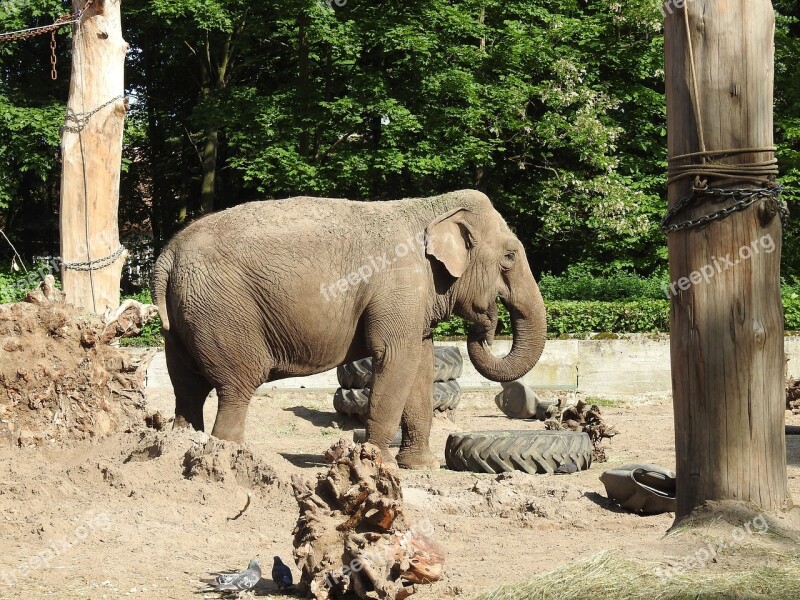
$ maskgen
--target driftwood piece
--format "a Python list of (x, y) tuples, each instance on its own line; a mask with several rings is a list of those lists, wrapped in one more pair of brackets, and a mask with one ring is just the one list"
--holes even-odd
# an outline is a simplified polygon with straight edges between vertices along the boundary
[(28, 291), (23, 301), (33, 304), (39, 304), (60, 303), (64, 302), (64, 293), (55, 286), (55, 279), (52, 274), (48, 274), (36, 289)]
[(568, 406), (561, 412), (561, 400), (553, 411), (548, 413), (545, 423), (545, 429), (556, 430), (563, 430), (583, 432), (588, 433), (593, 445), (593, 462), (603, 462), (607, 460), (605, 449), (602, 444), (602, 439), (614, 437), (619, 432), (612, 426), (607, 425), (602, 416), (599, 406), (593, 405), (587, 410), (587, 403), (581, 399), (573, 406)]
[(795, 414), (800, 414), (800, 379), (788, 379), (786, 387), (786, 409), (791, 411)]
[(102, 333), (102, 342), (107, 344), (117, 339), (136, 335), (140, 333), (145, 324), (157, 314), (157, 306), (150, 304), (143, 304), (128, 298), (115, 311), (107, 310), (104, 316), (105, 327)]
[(373, 591), (379, 599), (401, 600), (416, 592), (416, 585), (433, 583), (442, 577), (444, 553), (437, 543), (430, 539), (423, 527), (410, 525), (402, 509), (402, 491), (395, 466), (384, 466), (381, 452), (377, 447), (367, 443), (345, 448), (337, 447), (335, 454), (339, 454), (327, 473), (319, 475), (315, 487), (296, 474), (292, 479), (294, 494), (300, 508), (300, 516), (294, 531), (295, 560), (302, 573), (299, 589), (312, 599), (327, 600), (351, 592), (364, 599)]

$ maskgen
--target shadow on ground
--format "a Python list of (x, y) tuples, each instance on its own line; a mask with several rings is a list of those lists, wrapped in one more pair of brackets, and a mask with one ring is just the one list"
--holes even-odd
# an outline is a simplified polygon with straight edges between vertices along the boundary
[(582, 496), (602, 508), (614, 513), (621, 514), (631, 514), (630, 512), (622, 508), (616, 504), (607, 497), (595, 492), (585, 492)]
[[(787, 463), (790, 465), (800, 465), (800, 435), (800, 431), (798, 431), (794, 434), (786, 436)], [(799, 426), (794, 428), (800, 430)], [(787, 434), (789, 429), (787, 425)]]
[(322, 453), (317, 454), (280, 452), (279, 454), (293, 465), (299, 468), (314, 468), (325, 467), (327, 466), (323, 459)]
[(340, 414), (334, 411), (323, 411), (310, 408), (303, 406), (295, 406), (284, 409), (285, 411), (291, 412), (296, 416), (309, 422), (317, 427), (331, 427), (341, 429), (345, 431), (350, 431), (356, 428), (363, 427), (356, 419)]

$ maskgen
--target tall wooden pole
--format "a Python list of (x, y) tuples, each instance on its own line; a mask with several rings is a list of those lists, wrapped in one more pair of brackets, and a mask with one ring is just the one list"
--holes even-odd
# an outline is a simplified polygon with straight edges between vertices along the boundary
[[(668, 234), (672, 286), (671, 353), (677, 464), (677, 522), (710, 499), (748, 501), (768, 511), (791, 507), (787, 478), (784, 430), (784, 386), (783, 319), (779, 279), (782, 227), (774, 199), (765, 194), (743, 209), (699, 227), (683, 228)], [(666, 8), (665, 45), (669, 157), (706, 151), (757, 149), (773, 146), (774, 14), (770, 0), (668, 0)], [(769, 188), (771, 151), (749, 151), (706, 156), (706, 169), (719, 174), (688, 175), (669, 184), (669, 208), (673, 208), (696, 187), (706, 186), (720, 190)], [(736, 205), (741, 208), (747, 194), (697, 199), (671, 221), (674, 225)], [(672, 161), (672, 174), (703, 161), (701, 156)], [(732, 165), (750, 165), (749, 171), (718, 176)]]
[(119, 306), (121, 272), (127, 253), (119, 246), (118, 207), (123, 128), (125, 111), (124, 95), (124, 60), (129, 46), (122, 37), (120, 0), (74, 0), (74, 11), (84, 10), (82, 18), (75, 27), (72, 50), (72, 66), (68, 105), (68, 115), (62, 136), (63, 167), (61, 185), (60, 226), (63, 288), (68, 302), (98, 314)]

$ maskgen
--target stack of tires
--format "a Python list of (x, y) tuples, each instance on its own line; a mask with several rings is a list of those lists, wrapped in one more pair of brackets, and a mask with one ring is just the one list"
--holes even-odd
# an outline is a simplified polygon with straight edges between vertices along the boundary
[[(372, 358), (366, 358), (340, 366), (337, 370), (337, 377), (341, 387), (334, 393), (334, 408), (339, 413), (352, 416), (363, 417), (367, 414), (372, 380)], [(433, 410), (451, 415), (460, 401), (461, 390), (457, 380), (463, 369), (463, 360), (458, 348), (454, 346), (434, 348)]]

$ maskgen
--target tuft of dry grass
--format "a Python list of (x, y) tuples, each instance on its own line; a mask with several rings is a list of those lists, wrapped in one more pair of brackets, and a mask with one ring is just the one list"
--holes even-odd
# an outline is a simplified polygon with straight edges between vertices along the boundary
[(478, 595), (474, 600), (791, 600), (800, 599), (800, 557), (793, 553), (783, 556), (783, 560), (770, 566), (713, 572), (700, 568), (677, 575), (661, 578), (657, 574), (662, 565), (619, 557), (616, 552), (606, 551), (594, 556), (561, 566), (526, 582), (505, 585)]

